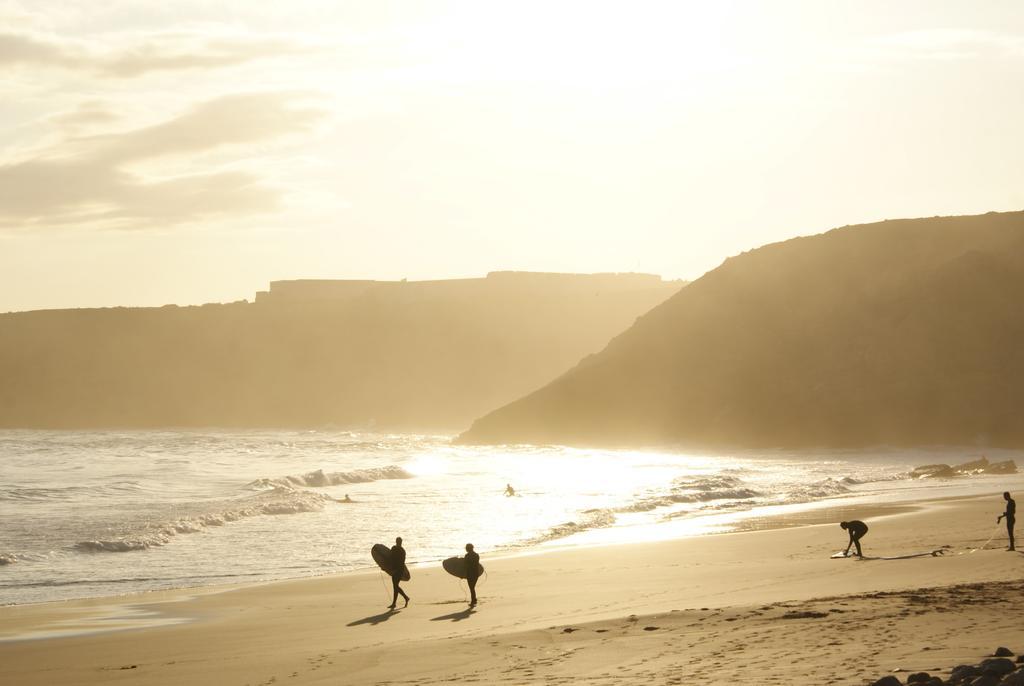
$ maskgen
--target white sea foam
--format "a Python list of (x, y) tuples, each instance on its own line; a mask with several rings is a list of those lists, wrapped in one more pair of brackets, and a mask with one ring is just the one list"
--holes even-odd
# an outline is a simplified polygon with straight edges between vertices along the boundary
[[(626, 513), (644, 513), (661, 509), (670, 510), (660, 517), (666, 521), (710, 510), (749, 509), (758, 505), (800, 503), (847, 494), (851, 490), (839, 480), (828, 478), (811, 483), (798, 485), (776, 494), (767, 494), (750, 486), (738, 477), (724, 474), (689, 476), (677, 478), (671, 484), (668, 493), (643, 496), (626, 505), (611, 508), (593, 509), (583, 512), (578, 519), (556, 525), (535, 540), (547, 541), (573, 535), (591, 529), (611, 527), (616, 523), (616, 515)], [(696, 506), (680, 510), (671, 508), (681, 505), (691, 505)]]
[(716, 501), (740, 501), (753, 499), (762, 495), (759, 491), (746, 485), (737, 477), (722, 475), (697, 477), (685, 477), (677, 479), (673, 482), (667, 494), (643, 497), (634, 502), (617, 510), (621, 512), (645, 512), (660, 508), (681, 504), (695, 504)]
[(848, 486), (853, 486), (876, 483), (905, 480), (913, 478), (911, 474), (903, 473), (896, 473), (898, 474), (878, 475), (854, 478), (856, 477), (846, 476), (839, 481)]
[[(563, 538), (589, 530), (610, 527), (616, 524), (618, 513), (642, 513), (681, 504), (700, 504), (715, 503), (720, 507), (741, 507), (744, 502), (762, 495), (759, 491), (744, 485), (740, 478), (724, 475), (682, 477), (672, 482), (671, 491), (663, 495), (645, 496), (627, 505), (609, 508), (599, 508), (584, 510), (576, 519), (553, 526), (527, 543), (534, 544)], [(687, 512), (674, 515), (691, 514)]]
[(413, 475), (401, 467), (396, 465), (361, 469), (343, 472), (326, 473), (322, 468), (302, 475), (273, 478), (263, 478), (252, 481), (246, 486), (252, 489), (260, 489), (284, 486), (321, 487), (360, 483), (368, 483), (380, 480), (413, 478)]
[(220, 504), (224, 509), (198, 514), (148, 527), (144, 530), (108, 539), (82, 541), (72, 546), (77, 550), (85, 552), (127, 552), (143, 550), (168, 544), (175, 536), (201, 532), (210, 527), (218, 527), (244, 518), (267, 515), (286, 515), (320, 511), (330, 499), (326, 496), (285, 486), (277, 486), (271, 490), (233, 502)]
[(528, 544), (535, 544), (562, 538), (591, 529), (600, 528), (611, 526), (615, 523), (615, 513), (609, 509), (592, 509), (583, 512), (577, 520), (565, 522), (552, 527), (546, 532), (532, 539)]
[(851, 489), (839, 479), (828, 478), (809, 484), (798, 486), (787, 492), (783, 498), (783, 502), (790, 503), (798, 503), (847, 494)]

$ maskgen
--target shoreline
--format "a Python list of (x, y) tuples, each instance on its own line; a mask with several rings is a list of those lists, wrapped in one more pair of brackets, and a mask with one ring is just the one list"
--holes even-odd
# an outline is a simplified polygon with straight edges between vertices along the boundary
[[(706, 530), (677, 537), (665, 535), (628, 542), (619, 540), (577, 543), (571, 542), (590, 533), (600, 533), (617, 527), (597, 528), (532, 545), (500, 549), (487, 556), (491, 561), (555, 554), (568, 551), (612, 548), (747, 533), (775, 531), (837, 523), (843, 518), (856, 516), (874, 520), (916, 513), (948, 502), (990, 497), (984, 494), (935, 496), (888, 503), (865, 500), (856, 503), (858, 498), (877, 496), (873, 494), (852, 494), (814, 501), (776, 506), (762, 506), (726, 513), (728, 518), (735, 518), (731, 528)], [(196, 586), (182, 586), (117, 594), (0, 605), (0, 617), (7, 609), (86, 605), (109, 605), (113, 607), (143, 607), (243, 589), (359, 575), (379, 575), (379, 569), (371, 563), (362, 567), (314, 575), (247, 581), (234, 581)], [(442, 558), (412, 562), (409, 566), (411, 571), (441, 569)], [(662, 522), (648, 527), (668, 530), (668, 522)], [(697, 515), (693, 520), (701, 520), (719, 515)], [(0, 632), (0, 643), (9, 641)], [(758, 514), (766, 509), (770, 513)]]
[[(840, 528), (817, 524), (661, 541), (537, 551), (507, 556), (482, 554), (488, 573), (477, 588), (482, 602), (474, 611), (466, 609), (462, 586), (438, 567), (416, 567), (407, 588), (413, 603), (395, 613), (383, 610), (391, 596), (376, 572), (358, 572), (236, 586), (154, 592), (124, 597), (0, 607), (0, 623), (8, 640), (0, 644), (0, 678), (21, 684), (111, 682), (112, 670), (130, 672), (131, 683), (262, 683), (291, 676), (288, 683), (364, 683), (410, 679), (436, 673), (442, 683), (458, 670), (450, 655), (491, 643), (511, 649), (524, 636), (559, 637), (565, 627), (637, 624), (629, 617), (652, 617), (681, 629), (701, 607), (716, 608), (722, 628), (733, 628), (727, 608), (756, 608), (781, 603), (814, 604), (817, 599), (947, 588), (967, 584), (1011, 584), (1022, 577), (1024, 556), (991, 550), (969, 552), (989, 534), (998, 504), (995, 495), (925, 499), (913, 510), (867, 518), (873, 529), (864, 541), (866, 554), (889, 554), (950, 545), (949, 556), (895, 561), (829, 560), (829, 555), (846, 544)], [(133, 621), (122, 610), (152, 611), (179, 622), (141, 628), (111, 625), (110, 621)], [(10, 637), (38, 631), (96, 629), (98, 624), (106, 632), (10, 641)], [(385, 659), (385, 654), (421, 655), (429, 666)], [(501, 660), (493, 657), (480, 668), (496, 679)], [(314, 671), (307, 668), (318, 655), (326, 655)], [(595, 630), (589, 638), (599, 642), (607, 636)], [(1022, 601), (1008, 598), (1008, 610)], [(638, 636), (656, 635), (640, 628)], [(550, 642), (535, 645), (541, 653)], [(1024, 627), (1018, 643), (1024, 648)]]
[[(944, 500), (978, 497), (984, 496), (942, 496), (908, 501), (895, 504), (872, 502), (852, 503), (858, 496), (854, 494), (815, 501), (778, 506), (763, 506), (727, 513), (727, 516), (736, 518), (732, 528), (717, 530), (713, 528), (679, 537), (664, 535), (643, 540), (648, 543), (708, 536), (718, 536), (736, 533), (774, 530), (823, 524), (833, 521), (837, 513), (853, 513), (875, 519), (914, 512)], [(155, 595), (180, 595), (199, 596), (245, 588), (357, 574), (376, 574), (379, 570), (372, 563), (362, 567), (321, 574), (249, 581), (233, 581), (195, 586), (184, 586), (116, 594), (23, 603), (0, 604), (0, 614), (6, 608), (20, 608), (75, 603), (115, 603), (122, 607), (141, 607), (166, 600), (149, 601)], [(489, 560), (510, 559), (526, 556), (554, 554), (566, 550), (613, 547), (632, 543), (617, 540), (608, 542), (566, 543), (589, 533), (605, 531), (616, 527), (596, 528), (538, 544), (503, 548), (488, 556)], [(440, 568), (443, 557), (435, 560), (416, 561), (410, 564), (410, 570)], [(669, 522), (662, 522), (649, 527), (667, 530)], [(717, 515), (698, 515), (690, 521), (701, 520)], [(755, 514), (762, 510), (772, 510), (771, 514)], [(0, 644), (6, 640), (0, 633)], [(111, 554), (135, 554), (131, 552)]]
[[(0, 603), (20, 605), (76, 598), (130, 597), (136, 593), (308, 578), (373, 567), (367, 553), (368, 544), (405, 536), (412, 563), (439, 562), (472, 541), (502, 555), (638, 540), (661, 540), (750, 528), (774, 528), (779, 505), (792, 504), (798, 511), (841, 502), (872, 500), (919, 499), (956, 492), (994, 490), (989, 475), (928, 484), (904, 478), (914, 463), (963, 460), (962, 448), (873, 454), (739, 455), (724, 461), (705, 456), (668, 453), (584, 453), (568, 449), (512, 449), (492, 455), (454, 451), (410, 437), (386, 436), (334, 439), (277, 437), (252, 443), (254, 459), (227, 450), (225, 459), (212, 459), (224, 445), (190, 433), (165, 437), (142, 433), (110, 440), (87, 434), (46, 444), (48, 452), (70, 451), (86, 470), (91, 453), (131, 481), (109, 484), (102, 477), (66, 492), (29, 458), (10, 480), (40, 487), (38, 492), (0, 494), (0, 510), (12, 518), (1, 551), (18, 560), (0, 569)], [(406, 469), (407, 479), (374, 479), (354, 485), (358, 506), (332, 504), (350, 485), (322, 486), (337, 474)], [(161, 460), (124, 460), (122, 453), (175, 451), (168, 468), (183, 472), (161, 484)], [(278, 495), (240, 485), (283, 480), (309, 484)], [(515, 482), (527, 499), (501, 499), (493, 485)], [(446, 510), (461, 503), (476, 513), (455, 521)], [(139, 492), (157, 493), (154, 503), (139, 503)], [(22, 494), (30, 499), (24, 508), (16, 505)], [(195, 484), (183, 474), (198, 470)], [(188, 490), (180, 504), (174, 492)]]

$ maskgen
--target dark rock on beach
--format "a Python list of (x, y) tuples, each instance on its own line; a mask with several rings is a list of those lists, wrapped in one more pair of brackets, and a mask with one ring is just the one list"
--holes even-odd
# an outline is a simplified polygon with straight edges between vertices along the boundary
[(909, 476), (916, 479), (923, 478), (949, 478), (957, 475), (949, 464), (930, 464), (919, 466), (915, 468), (910, 472)]
[(1016, 474), (1018, 470), (1014, 460), (1008, 460), (991, 464), (985, 456), (979, 459), (953, 466), (946, 464), (934, 464), (924, 465), (914, 468), (909, 474), (910, 478), (920, 479), (925, 478), (950, 478), (980, 474)]
[(959, 684), (982, 675), (982, 670), (976, 666), (972, 665), (959, 665), (952, 670), (950, 682), (954, 684)]
[(1001, 677), (1012, 672), (1016, 669), (1012, 661), (1002, 657), (997, 658), (990, 658), (982, 661), (980, 666), (983, 674), (992, 674)]
[[(1024, 686), (1024, 667), (1019, 668), (1007, 657), (1014, 654), (1007, 648), (1001, 647), (996, 650), (997, 657), (986, 658), (978, 665), (959, 665), (953, 668), (947, 681), (923, 671), (910, 674), (906, 682), (908, 686)], [(901, 682), (894, 676), (886, 676), (874, 682), (874, 686), (895, 686)]]
[(982, 458), (957, 465), (954, 469), (958, 472), (964, 474), (972, 474), (983, 473), (989, 465), (987, 458), (981, 457)]
[(1000, 682), (999, 686), (1024, 686), (1024, 669), (1020, 669), (1008, 675)]
[(1011, 650), (1005, 647), (998, 647), (992, 656), (997, 657), (1011, 657), (1015, 654)]

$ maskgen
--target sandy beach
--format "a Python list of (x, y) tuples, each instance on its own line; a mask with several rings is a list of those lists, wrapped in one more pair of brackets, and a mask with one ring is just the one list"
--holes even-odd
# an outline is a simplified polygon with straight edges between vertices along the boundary
[(924, 671), (945, 676), (954, 665), (977, 662), (1000, 646), (1024, 652), (1024, 554), (1007, 552), (1004, 529), (983, 549), (1002, 507), (998, 492), (984, 497), (925, 501), (907, 513), (859, 512), (872, 527), (864, 542), (866, 556), (891, 557), (942, 549), (945, 554), (907, 559), (829, 559), (846, 545), (846, 535), (834, 522), (642, 544), (575, 549), (491, 559), (479, 545), (488, 574), (478, 586), (481, 602), (474, 612), (467, 608), (465, 587), (438, 567), (412, 568), (409, 607), (389, 613), (390, 592), (378, 573), (358, 573), (242, 587), (152, 593), (128, 597), (0, 608), (0, 682), (7, 684), (286, 684), (453, 683), (871, 683), (881, 675)]

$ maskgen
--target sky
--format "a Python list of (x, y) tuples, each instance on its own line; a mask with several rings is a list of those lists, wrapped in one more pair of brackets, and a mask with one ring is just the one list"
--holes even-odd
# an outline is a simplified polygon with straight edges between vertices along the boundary
[(1024, 15), (1017, 0), (972, 2), (934, 0), (582, 2), (215, 0), (0, 1), (0, 311), (247, 300), (273, 280), (299, 278), (435, 279), (480, 276), (489, 271), (645, 272), (692, 280), (734, 255), (774, 241), (887, 218), (979, 213), (1024, 209)]

